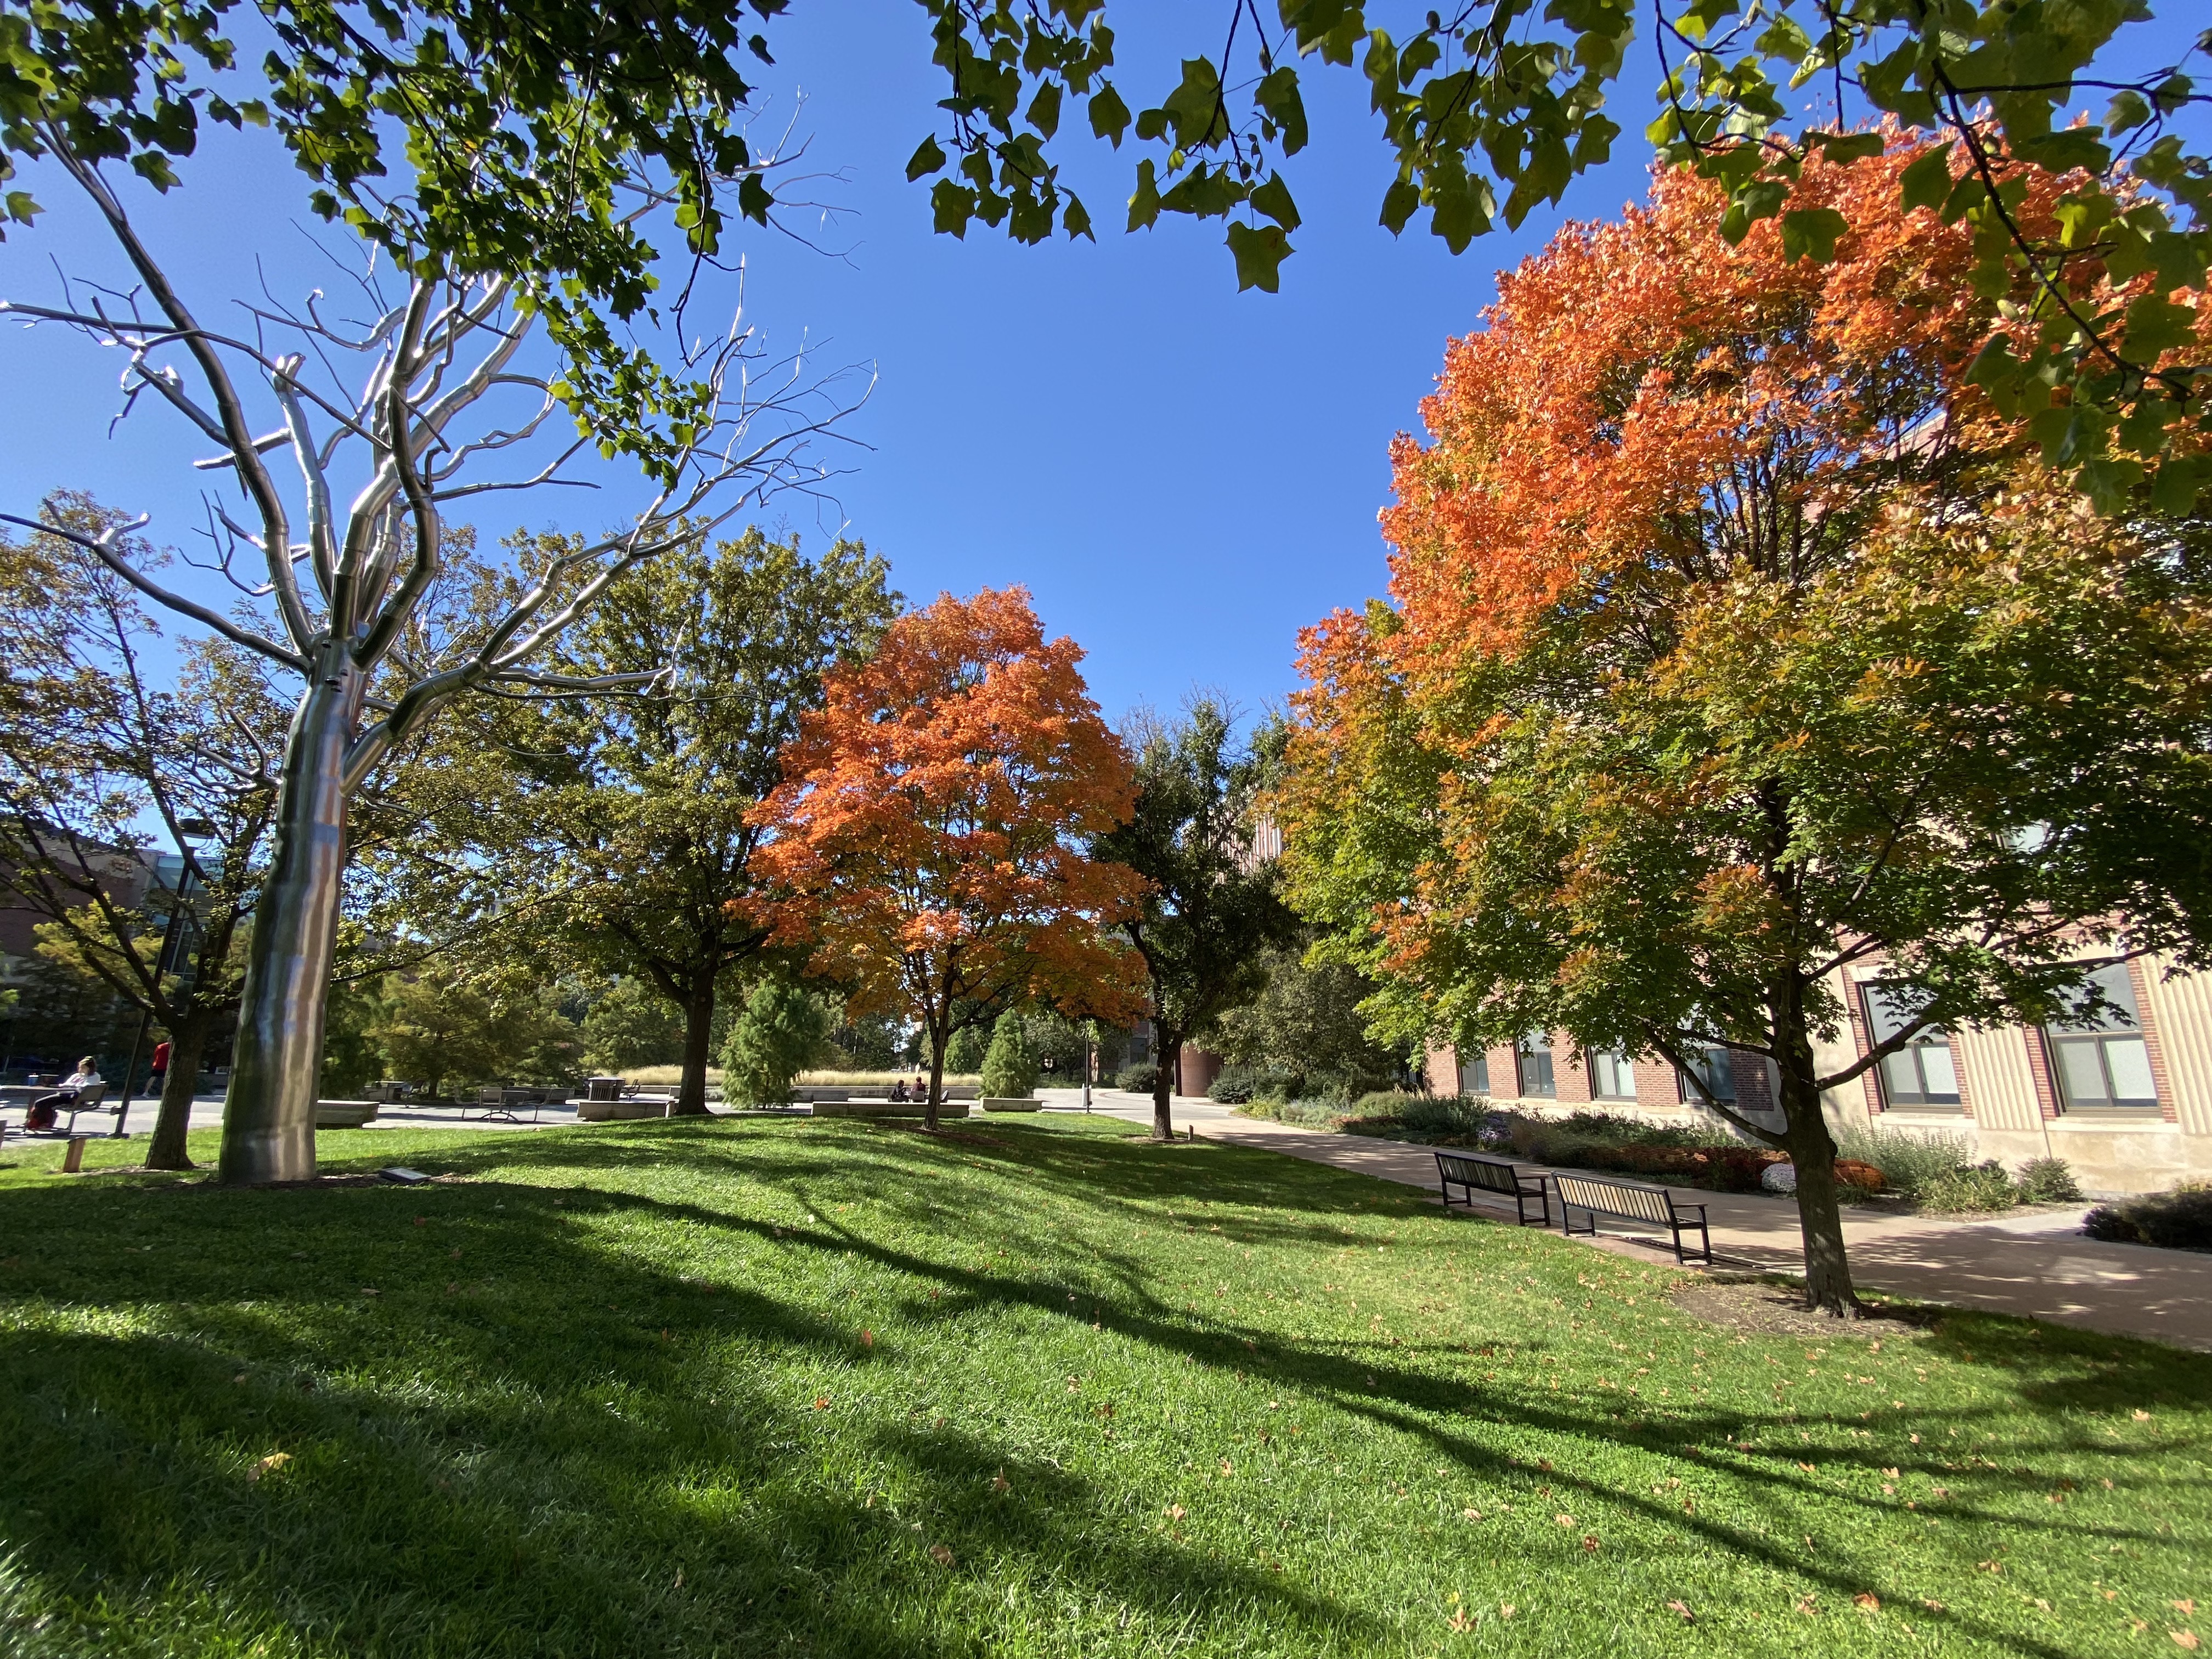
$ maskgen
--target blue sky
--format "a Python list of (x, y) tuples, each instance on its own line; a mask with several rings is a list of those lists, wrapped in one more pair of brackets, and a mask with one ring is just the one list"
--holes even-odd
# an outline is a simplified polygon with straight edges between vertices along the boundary
[[(1388, 496), (1387, 447), (1394, 432), (1413, 427), (1449, 337), (1468, 331), (1494, 292), (1493, 273), (1540, 247), (1565, 217), (1608, 216), (1644, 191), (1649, 69), (1632, 65), (1617, 96), (1625, 137), (1612, 165), (1577, 182), (1565, 204), (1454, 257), (1418, 226), (1395, 240), (1374, 223), (1388, 165), (1357, 76), (1339, 70), (1318, 79), (1313, 146), (1287, 169), (1305, 219), (1278, 295), (1237, 292), (1218, 222), (1121, 234), (1130, 154), (1073, 143), (1067, 168), (1101, 227), (1098, 242), (1018, 248), (978, 224), (964, 243), (932, 234), (925, 188), (904, 182), (904, 161), (934, 123), (939, 87), (921, 9), (896, 0), (810, 0), (775, 28), (768, 131), (797, 111), (819, 194), (842, 210), (805, 228), (818, 250), (747, 228), (747, 311), (781, 347), (807, 337), (827, 362), (873, 363), (878, 386), (846, 431), (859, 442), (830, 510), (796, 499), (761, 515), (817, 538), (843, 525), (891, 558), (896, 582), (911, 598), (1020, 582), (1032, 589), (1047, 626), (1084, 644), (1093, 690), (1110, 716), (1140, 701), (1171, 706), (1194, 684), (1219, 689), (1253, 710), (1290, 690), (1297, 629), (1382, 589), (1384, 555), (1374, 517)], [(196, 476), (176, 421), (148, 408), (111, 438), (118, 363), (54, 330), (0, 336), (0, 501), (21, 513), (53, 487), (77, 487), (155, 519), (149, 534), (182, 543), (198, 518)], [(185, 168), (185, 188), (161, 200), (132, 185), (134, 210), (206, 317), (259, 280), (286, 298), (333, 275), (304, 210), (304, 183), (264, 137), (220, 136)], [(53, 270), (112, 270), (104, 242), (54, 175), (33, 167), (27, 180), (52, 211), (0, 247), (0, 295), (45, 301), (57, 292)], [(1159, 0), (1116, 0), (1126, 95), (1158, 94), (1177, 56), (1218, 47), (1215, 9)], [(580, 507), (574, 495), (478, 516), (483, 529), (595, 526), (631, 492), (614, 477), (604, 498)]]

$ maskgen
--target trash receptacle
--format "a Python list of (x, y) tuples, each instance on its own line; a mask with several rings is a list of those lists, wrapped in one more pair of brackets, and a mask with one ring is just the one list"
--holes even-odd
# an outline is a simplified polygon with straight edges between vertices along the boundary
[(618, 1077), (592, 1077), (586, 1080), (586, 1099), (594, 1102), (611, 1102), (621, 1098), (623, 1079)]

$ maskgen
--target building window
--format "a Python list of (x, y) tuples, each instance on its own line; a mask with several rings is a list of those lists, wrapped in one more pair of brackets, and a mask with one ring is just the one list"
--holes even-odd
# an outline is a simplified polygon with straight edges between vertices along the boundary
[(1557, 1093), (1553, 1051), (1548, 1036), (1533, 1036), (1524, 1038), (1516, 1048), (1519, 1095), (1524, 1097), (1554, 1098)]
[(2114, 964), (2089, 974), (2087, 981), (2099, 990), (2107, 1006), (2087, 1027), (2046, 1027), (2053, 1071), (2064, 1108), (2070, 1111), (2156, 1112), (2159, 1103), (2130, 977), (2125, 964)]
[[(1962, 1100), (1948, 1033), (1932, 1026), (1916, 1034), (1905, 1048), (1886, 1057), (1878, 1066), (1880, 1092), (1887, 1109), (1958, 1109)], [(1919, 994), (1902, 986), (1871, 983), (1861, 988), (1870, 1041), (1876, 1046), (1889, 1040), (1913, 1021)]]
[(1463, 1095), (1487, 1097), (1491, 1091), (1487, 1053), (1478, 1053), (1469, 1060), (1462, 1060), (1459, 1067), (1460, 1092)]
[(1678, 1076), (1680, 1096), (1685, 1102), (1700, 1104), (1709, 1101), (1732, 1106), (1737, 1100), (1732, 1051), (1723, 1046), (1707, 1048), (1695, 1063), (1697, 1079), (1705, 1086), (1701, 1093), (1686, 1073)]
[(1588, 1056), (1591, 1095), (1594, 1099), (1633, 1101), (1638, 1097), (1632, 1065), (1625, 1054), (1615, 1050), (1591, 1050)]

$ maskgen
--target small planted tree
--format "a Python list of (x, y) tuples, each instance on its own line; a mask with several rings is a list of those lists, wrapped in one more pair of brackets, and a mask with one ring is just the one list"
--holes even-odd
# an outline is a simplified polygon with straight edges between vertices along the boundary
[(803, 985), (789, 974), (776, 972), (763, 976), (747, 1000), (743, 1012), (732, 1024), (722, 1057), (725, 1101), (757, 1106), (789, 1101), (794, 1078), (815, 1060), (836, 1025), (836, 1012), (820, 992)]
[(1145, 964), (1158, 1061), (1153, 1083), (1154, 1137), (1171, 1139), (1176, 1059), (1183, 1042), (1202, 1036), (1224, 1012), (1256, 994), (1264, 981), (1267, 951), (1291, 938), (1297, 921), (1279, 895), (1275, 861), (1261, 846), (1257, 794), (1260, 774), (1252, 757), (1236, 742), (1229, 714), (1214, 700), (1200, 698), (1174, 723), (1142, 718), (1129, 735), (1136, 750), (1137, 795), (1131, 819), (1099, 839), (1097, 852), (1133, 867), (1147, 883), (1140, 907), (1121, 927)]
[(1047, 641), (1022, 589), (940, 599), (895, 622), (869, 662), (830, 672), (824, 709), (808, 717), (784, 758), (784, 781), (755, 816), (770, 837), (758, 860), (790, 896), (760, 905), (779, 942), (811, 949), (811, 971), (850, 987), (855, 1008), (898, 1012), (921, 1027), (929, 1072), (927, 1121), (935, 1127), (948, 1047), (955, 1032), (1036, 998), (1071, 1012), (1127, 1019), (1140, 1007), (1133, 963), (1108, 934), (1136, 902), (1142, 880), (1126, 866), (1090, 855), (1089, 842), (1128, 815), (1133, 789), (1128, 759), (1086, 692), (1072, 640)]
[(1041, 1075), (1038, 1057), (1030, 1047), (1021, 1012), (1011, 1009), (1001, 1014), (993, 1027), (990, 1042), (981, 1064), (981, 1095), (990, 1098), (1026, 1098), (1033, 1094)]

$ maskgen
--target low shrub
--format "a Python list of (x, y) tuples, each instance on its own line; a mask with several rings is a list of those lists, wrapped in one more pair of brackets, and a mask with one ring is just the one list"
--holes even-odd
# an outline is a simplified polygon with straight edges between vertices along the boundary
[(1327, 1101), (1302, 1101), (1284, 1102), (1273, 1107), (1273, 1115), (1280, 1121), (1302, 1127), (1334, 1127), (1340, 1122), (1344, 1115), (1343, 1109)]
[(2141, 1195), (2090, 1211), (2083, 1229), (2092, 1237), (2113, 1242), (2126, 1242), (2170, 1249), (2212, 1251), (2212, 1188), (2193, 1182), (2167, 1193)]
[(1363, 1117), (1402, 1117), (1407, 1109), (1425, 1098), (1399, 1090), (1372, 1090), (1360, 1095), (1348, 1105), (1350, 1115)]
[(1480, 1097), (1455, 1096), (1421, 1097), (1400, 1095), (1399, 1120), (1411, 1128), (1425, 1132), (1480, 1137), (1490, 1125), (1493, 1115), (1486, 1099)]
[(2016, 1183), (2021, 1201), (2033, 1203), (2069, 1203), (2081, 1200), (2084, 1196), (2067, 1161), (2056, 1158), (2030, 1159), (2021, 1166)]
[(1249, 1067), (1226, 1067), (1215, 1078), (1208, 1091), (1209, 1097), (1220, 1103), (1242, 1106), (1252, 1101), (1256, 1091), (1258, 1079)]
[(2010, 1208), (2017, 1202), (2019, 1193), (2002, 1164), (1991, 1158), (1978, 1164), (1948, 1171), (1926, 1182), (1916, 1195), (1925, 1208), (1941, 1212), (1966, 1213), (1990, 1212)]
[(1889, 1184), (1887, 1172), (1881, 1168), (1860, 1159), (1839, 1158), (1833, 1164), (1835, 1177), (1840, 1187), (1860, 1193), (1871, 1194), (1885, 1190)]
[(1150, 1095), (1156, 1089), (1158, 1068), (1154, 1064), (1127, 1066), (1115, 1074), (1115, 1084), (1116, 1088), (1126, 1091)]

